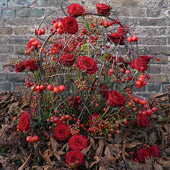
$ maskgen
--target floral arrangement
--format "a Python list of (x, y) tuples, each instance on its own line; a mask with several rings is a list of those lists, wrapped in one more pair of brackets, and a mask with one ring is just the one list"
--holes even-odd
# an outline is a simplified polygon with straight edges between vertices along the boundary
[[(29, 134), (26, 140), (30, 143), (34, 143), (41, 140), (41, 137), (35, 134), (36, 130), (43, 128), (49, 131), (51, 135), (57, 141), (63, 143), (68, 141), (69, 150), (65, 155), (65, 164), (73, 169), (83, 165), (85, 157), (84, 152), (89, 145), (89, 136), (104, 136), (108, 138), (113, 138), (117, 134), (125, 133), (127, 127), (132, 124), (140, 128), (144, 128), (149, 127), (149, 119), (152, 114), (157, 111), (157, 108), (150, 106), (145, 98), (135, 95), (135, 90), (146, 86), (147, 82), (150, 78), (148, 70), (151, 59), (153, 61), (154, 57), (147, 55), (140, 55), (138, 51), (138, 38), (128, 25), (123, 25), (120, 21), (114, 10), (109, 5), (103, 4), (96, 4), (96, 12), (94, 13), (85, 10), (81, 5), (72, 3), (67, 8), (67, 13), (62, 9), (66, 17), (53, 19), (50, 26), (42, 29), (42, 24), (46, 17), (43, 20), (39, 26), (35, 31), (35, 37), (30, 38), (27, 45), (26, 58), (18, 62), (15, 66), (15, 72), (26, 72), (28, 75), (25, 81), (27, 87), (24, 90), (23, 102), (30, 106), (25, 110), (21, 110), (21, 114), (18, 118), (18, 124), (17, 128), (19, 132), (23, 132)], [(157, 146), (144, 147), (137, 149), (134, 159), (137, 162), (144, 162), (146, 157), (158, 157), (161, 153)]]

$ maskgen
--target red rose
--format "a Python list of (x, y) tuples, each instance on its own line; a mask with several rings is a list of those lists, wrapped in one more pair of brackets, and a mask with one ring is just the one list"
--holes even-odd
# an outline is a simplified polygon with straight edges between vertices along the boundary
[(27, 69), (29, 71), (33, 71), (37, 70), (39, 66), (34, 62), (36, 62), (35, 59), (31, 59), (31, 60), (24, 61), (20, 64), (26, 68), (24, 69)]
[(69, 129), (67, 125), (61, 123), (61, 124), (56, 125), (54, 129), (54, 135), (56, 140), (62, 141), (66, 140), (69, 136), (70, 134)]
[(138, 70), (139, 72), (143, 72), (148, 69), (148, 64), (151, 58), (149, 57), (151, 56), (146, 55), (144, 56), (139, 56), (138, 59), (134, 59), (133, 62), (130, 63), (131, 68), (134, 69)]
[(157, 146), (153, 146), (151, 147), (150, 147), (146, 150), (149, 152), (150, 156), (157, 157), (161, 156), (160, 155), (160, 151), (158, 147)]
[(119, 107), (124, 106), (126, 102), (126, 98), (120, 93), (116, 91), (110, 91), (106, 94), (108, 95), (107, 100), (106, 102), (108, 103), (106, 104), (112, 107)]
[(23, 113), (20, 117), (19, 121), (19, 125), (18, 129), (21, 131), (29, 132), (30, 128), (30, 114), (28, 110), (27, 112)]
[(109, 34), (107, 39), (109, 42), (121, 45), (124, 45), (124, 39), (125, 41), (124, 36), (124, 34), (120, 33), (112, 33), (110, 34)]
[(95, 73), (98, 69), (97, 64), (94, 60), (95, 59), (86, 56), (82, 56), (82, 57), (79, 56), (77, 61), (77, 65), (80, 70), (81, 68), (81, 70), (86, 72), (87, 74), (91, 74)]
[(85, 11), (82, 6), (78, 4), (73, 3), (67, 7), (67, 11), (69, 15), (69, 16), (73, 17), (77, 17), (82, 15)]
[(25, 67), (21, 64), (21, 61), (20, 63), (15, 65), (15, 70), (16, 72), (20, 72), (24, 71)]
[(64, 65), (73, 65), (74, 63), (75, 58), (74, 55), (68, 54), (63, 54), (60, 59), (60, 62)]
[(136, 159), (140, 162), (145, 162), (145, 158), (148, 157), (149, 157), (149, 153), (146, 149), (142, 148), (139, 148), (136, 153)]
[(72, 151), (67, 152), (65, 157), (66, 159), (66, 164), (69, 164), (67, 165), (74, 163), (78, 162), (76, 163), (78, 163), (77, 167), (78, 167), (83, 163), (84, 159), (84, 155), (79, 151), (72, 150)]
[(80, 150), (80, 151), (87, 147), (88, 145), (88, 140), (83, 136), (77, 134), (75, 135), (70, 138), (69, 137), (69, 142), (68, 143), (70, 148), (74, 150)]
[(105, 4), (101, 4), (103, 3), (99, 4), (96, 4), (96, 8), (98, 13), (104, 15), (109, 15), (110, 14), (110, 10), (113, 9), (111, 7)]
[(78, 25), (76, 19), (72, 17), (68, 16), (64, 18), (63, 18), (61, 22), (62, 22), (64, 32), (71, 34), (75, 34), (78, 30)]
[(143, 128), (148, 126), (149, 124), (148, 123), (147, 116), (143, 114), (139, 114), (139, 112), (136, 117), (136, 123), (138, 127), (143, 127)]

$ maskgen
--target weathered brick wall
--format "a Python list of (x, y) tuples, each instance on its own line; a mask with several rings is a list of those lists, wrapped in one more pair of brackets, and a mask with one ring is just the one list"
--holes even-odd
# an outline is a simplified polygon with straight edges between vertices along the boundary
[[(73, 2), (78, 3), (84, 6), (88, 7), (89, 10), (93, 10), (95, 8), (94, 3), (110, 3), (113, 9), (117, 10), (119, 15), (122, 22), (131, 26), (139, 37), (140, 51), (144, 54), (150, 54), (159, 56), (161, 60), (158, 62), (153, 63), (150, 70), (151, 76), (150, 84), (142, 90), (147, 94), (154, 92), (159, 92), (163, 91), (163, 87), (169, 84), (170, 76), (170, 67), (169, 63), (170, 59), (170, 0), (101, 0), (78, 0), (72, 1), (68, 0), (64, 2), (67, 4)], [(33, 35), (34, 29), (40, 22), (44, 15), (50, 11), (60, 8), (60, 4), (61, 0), (0, 0), (0, 90), (14, 90), (19, 85), (23, 85), (24, 75), (22, 74), (17, 74), (17, 75), (13, 72), (13, 68), (9, 69), (6, 65), (10, 60), (16, 56), (20, 55), (22, 57), (26, 48), (25, 44), (26, 44), (28, 39)], [(59, 14), (60, 16), (63, 14)]]

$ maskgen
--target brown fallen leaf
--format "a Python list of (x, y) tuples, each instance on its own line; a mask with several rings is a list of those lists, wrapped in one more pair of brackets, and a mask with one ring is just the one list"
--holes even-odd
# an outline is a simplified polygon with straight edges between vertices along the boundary
[(95, 156), (101, 156), (104, 146), (104, 141), (100, 139), (98, 143), (99, 145), (96, 151)]
[(90, 144), (89, 146), (88, 146), (81, 151), (82, 154), (86, 155), (89, 150), (90, 150), (91, 146)]
[(43, 166), (43, 170), (53, 170), (51, 165), (45, 165), (47, 166)]
[(165, 160), (161, 158), (155, 158), (155, 161), (159, 164), (163, 166), (161, 167), (168, 168), (170, 167), (170, 158), (169, 160)]
[(23, 170), (28, 163), (31, 157), (31, 153), (23, 164), (18, 170)]
[(39, 153), (43, 159), (44, 158), (51, 166), (52, 164), (52, 163), (50, 159), (51, 156), (53, 155), (51, 150), (49, 149), (48, 149), (42, 154), (40, 150)]
[(163, 170), (162, 166), (158, 164), (155, 162), (154, 165), (154, 170)]

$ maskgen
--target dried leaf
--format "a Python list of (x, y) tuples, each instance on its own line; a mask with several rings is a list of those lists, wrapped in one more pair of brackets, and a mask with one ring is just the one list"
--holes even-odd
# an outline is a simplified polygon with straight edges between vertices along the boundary
[(155, 162), (154, 165), (154, 170), (163, 170), (162, 166), (158, 164)]
[(126, 143), (126, 148), (133, 148), (137, 146), (143, 144), (141, 143)]
[(52, 155), (53, 155), (51, 150), (49, 149), (48, 149), (42, 154), (40, 150), (39, 152), (40, 154), (42, 158), (43, 158), (51, 165), (52, 164), (50, 158)]
[(30, 154), (24, 163), (18, 170), (23, 170), (28, 163), (31, 157), (31, 154)]
[(96, 151), (95, 155), (97, 156), (101, 156), (104, 146), (104, 141), (100, 139), (98, 143), (99, 145)]
[(56, 140), (54, 138), (50, 138), (50, 142), (52, 150), (53, 151), (57, 151), (58, 144)]
[(43, 170), (53, 170), (51, 165), (45, 165), (47, 166), (43, 166)]
[(161, 165), (163, 166), (161, 167), (169, 168), (170, 166), (170, 158), (169, 160), (165, 160), (161, 158), (155, 158), (156, 162)]
[(90, 144), (89, 146), (88, 146), (81, 151), (82, 154), (86, 155), (89, 150), (90, 150), (91, 146)]

